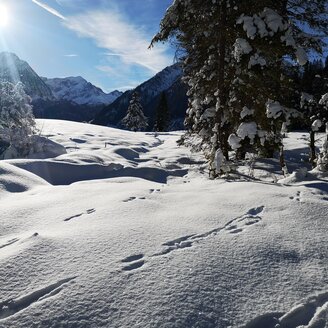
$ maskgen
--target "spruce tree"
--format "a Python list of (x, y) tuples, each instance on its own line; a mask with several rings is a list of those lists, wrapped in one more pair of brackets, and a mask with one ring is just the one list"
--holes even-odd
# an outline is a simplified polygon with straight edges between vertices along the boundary
[(161, 94), (159, 103), (157, 107), (156, 112), (154, 127), (154, 131), (159, 132), (167, 131), (168, 129), (169, 124), (170, 120), (170, 115), (168, 107), (167, 100), (165, 93), (166, 92), (162, 92)]
[(138, 93), (137, 92), (133, 92), (126, 116), (122, 119), (122, 123), (128, 130), (135, 131), (140, 131), (145, 130), (148, 126), (147, 119), (144, 114), (142, 106), (140, 102), (140, 97)]
[[(175, 0), (162, 20), (159, 33), (152, 39), (152, 44), (174, 38), (184, 50), (182, 58), (184, 65), (184, 78), (188, 86), (189, 105), (186, 121), (189, 132), (199, 134), (209, 162), (210, 175), (214, 177), (229, 169), (227, 163), (231, 149), (236, 151), (237, 158), (243, 158), (246, 152), (255, 152), (272, 157), (275, 150), (281, 149), (280, 164), (284, 165), (281, 129), (290, 122), (291, 117), (298, 114), (293, 108), (295, 84), (286, 72), (286, 57), (304, 66), (307, 60), (306, 50), (321, 51), (322, 43), (317, 35), (326, 31), (327, 23), (324, 16), (326, 1), (309, 1), (294, 0), (278, 1), (266, 0), (262, 1), (210, 0)], [(311, 27), (311, 33), (305, 33), (300, 26)]]
[(28, 155), (32, 144), (32, 136), (35, 132), (35, 120), (32, 112), (31, 99), (24, 91), (22, 82), (15, 85), (9, 82), (0, 82), (0, 158), (9, 157), (22, 157)]

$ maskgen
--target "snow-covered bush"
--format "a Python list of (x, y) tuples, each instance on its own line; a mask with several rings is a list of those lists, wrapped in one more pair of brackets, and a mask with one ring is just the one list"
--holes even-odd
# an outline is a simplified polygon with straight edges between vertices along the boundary
[(35, 132), (35, 120), (32, 112), (31, 101), (30, 97), (25, 94), (22, 83), (19, 83), (15, 85), (9, 82), (0, 82), (0, 159), (20, 157), (23, 157), (29, 154), (31, 148), (32, 142), (31, 138)]
[(126, 116), (122, 119), (122, 124), (128, 129), (132, 131), (141, 131), (146, 129), (148, 125), (147, 119), (144, 114), (142, 106), (140, 102), (140, 97), (138, 93), (134, 92), (131, 99), (127, 112)]

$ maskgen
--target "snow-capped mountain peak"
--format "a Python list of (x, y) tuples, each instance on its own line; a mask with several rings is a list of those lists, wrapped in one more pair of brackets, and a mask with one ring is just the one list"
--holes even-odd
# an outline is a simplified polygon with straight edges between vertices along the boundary
[(118, 98), (122, 93), (117, 90), (107, 94), (100, 89), (84, 79), (82, 76), (76, 76), (78, 77), (55, 78), (50, 79), (42, 78), (52, 91), (53, 95), (59, 100), (64, 100), (71, 101), (77, 104), (82, 105), (99, 105), (104, 104), (108, 105)]

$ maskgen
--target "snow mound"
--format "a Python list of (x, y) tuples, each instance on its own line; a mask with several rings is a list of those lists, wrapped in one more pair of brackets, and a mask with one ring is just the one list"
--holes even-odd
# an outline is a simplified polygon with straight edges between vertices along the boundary
[(39, 135), (36, 135), (32, 136), (32, 142), (33, 148), (31, 151), (31, 155), (30, 153), (29, 158), (51, 158), (59, 156), (63, 154), (66, 154), (66, 151), (65, 147), (49, 139)]
[(58, 161), (12, 160), (11, 164), (37, 175), (48, 182), (53, 185), (68, 185), (76, 182), (89, 180), (104, 179), (119, 177), (136, 177), (160, 183), (166, 183), (169, 176), (183, 176), (187, 174), (188, 170), (181, 169), (171, 170), (153, 167), (125, 167), (121, 164), (117, 163), (109, 163), (108, 165), (92, 164), (74, 164), (57, 160)]
[(26, 191), (31, 189), (37, 186), (44, 186), (48, 185), (44, 180), (33, 174), (2, 161), (0, 161), (0, 196), (7, 192), (12, 193), (17, 193)]
[(303, 303), (297, 305), (284, 314), (278, 312), (276, 313), (269, 313), (258, 317), (245, 326), (245, 328), (315, 328), (324, 328), (328, 326), (326, 326), (328, 315), (328, 292), (325, 292), (309, 298)]

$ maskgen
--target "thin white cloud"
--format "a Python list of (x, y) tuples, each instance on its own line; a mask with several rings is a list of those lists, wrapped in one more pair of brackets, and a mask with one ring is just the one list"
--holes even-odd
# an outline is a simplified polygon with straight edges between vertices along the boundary
[(68, 55), (64, 55), (64, 57), (78, 57), (78, 55), (76, 54), (66, 54)]
[(119, 56), (122, 62), (128, 65), (139, 65), (144, 67), (153, 72), (157, 72), (161, 70), (172, 63), (171, 58), (165, 53), (166, 49), (163, 45), (151, 50), (148, 49), (151, 37), (146, 35), (144, 31), (126, 20), (119, 12), (112, 10), (104, 11), (91, 11), (86, 13), (68, 17), (64, 24), (68, 28), (76, 32), (79, 36), (93, 39), (97, 46), (108, 50), (107, 56)]
[(95, 67), (97, 68), (95, 69), (98, 69), (100, 71), (111, 74), (116, 74), (115, 69), (111, 68), (113, 67), (100, 65)]
[(32, 0), (32, 2), (39, 6), (50, 13), (58, 17), (63, 20), (64, 20), (68, 19), (59, 12), (53, 8), (49, 6), (48, 5), (43, 3), (38, 0)]

